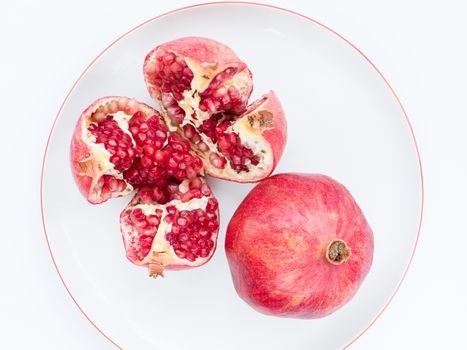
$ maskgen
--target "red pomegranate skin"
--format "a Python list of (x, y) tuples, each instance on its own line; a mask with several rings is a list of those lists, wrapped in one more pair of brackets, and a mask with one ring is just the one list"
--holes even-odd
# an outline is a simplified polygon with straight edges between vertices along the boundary
[[(225, 247), (235, 289), (241, 298), (259, 312), (275, 316), (308, 319), (319, 318), (330, 314), (346, 304), (355, 294), (371, 267), (373, 254), (373, 233), (362, 212), (350, 193), (344, 186), (327, 176), (314, 174), (279, 174), (266, 179), (256, 186), (243, 201), (234, 214), (227, 228)], [(332, 263), (328, 258), (328, 246), (336, 240), (344, 241), (351, 251), (346, 260)]]
[(240, 60), (236, 54), (228, 47), (222, 43), (214, 40), (202, 37), (184, 37), (168, 42), (162, 45), (165, 48), (173, 51), (182, 56), (188, 57), (202, 64), (208, 62), (212, 62), (214, 58), (216, 62), (219, 66), (224, 66), (232, 63), (236, 63), (240, 64)]

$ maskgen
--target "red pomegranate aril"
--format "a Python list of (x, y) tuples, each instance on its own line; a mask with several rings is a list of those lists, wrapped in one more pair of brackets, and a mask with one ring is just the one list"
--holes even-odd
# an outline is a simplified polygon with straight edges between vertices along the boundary
[(215, 153), (211, 153), (210, 157), (209, 159), (211, 164), (215, 167), (219, 169), (223, 169), (225, 167), (226, 163), (226, 159), (223, 157)]
[(188, 124), (183, 127), (185, 136), (190, 139), (193, 138), (194, 134), (196, 133), (195, 128), (191, 125)]
[(208, 87), (201, 95), (201, 99), (199, 107), (201, 111), (209, 111), (212, 113), (222, 112), (227, 112), (235, 114), (239, 114), (243, 112), (246, 106), (246, 101), (242, 101), (241, 97), (236, 87), (232, 85), (231, 87), (225, 88), (224, 84), (231, 80), (237, 71), (237, 69), (231, 67), (220, 73), (213, 79)]
[(203, 184), (200, 178), (196, 178), (191, 181), (190, 180), (189, 188), (192, 189), (197, 189), (201, 188), (202, 184)]
[(147, 222), (152, 225), (158, 226), (160, 222), (159, 217), (158, 217), (154, 215), (149, 215), (146, 219)]

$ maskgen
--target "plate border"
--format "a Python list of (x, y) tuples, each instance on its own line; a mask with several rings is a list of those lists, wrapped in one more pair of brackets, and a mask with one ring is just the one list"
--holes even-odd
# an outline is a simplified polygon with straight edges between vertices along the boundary
[(42, 162), (40, 186), (40, 200), (42, 224), (47, 245), (53, 264), (64, 287), (74, 303), (87, 320), (93, 325), (95, 329), (117, 348), (122, 350), (124, 349), (120, 346), (99, 328), (86, 313), (74, 297), (61, 274), (48, 239), (44, 214), (43, 197), (43, 185), (45, 164), (50, 141), (57, 121), (69, 97), (81, 79), (99, 58), (124, 37), (151, 22), (174, 13), (188, 9), (206, 6), (231, 4), (238, 5), (256, 6), (270, 8), (292, 14), (310, 21), (333, 34), (342, 40), (361, 55), (372, 67), (384, 82), (400, 107), (404, 115), (414, 143), (419, 164), (421, 192), (421, 199), (420, 216), (417, 234), (409, 261), (402, 276), (392, 294), (381, 309), (374, 317), (369, 324), (350, 340), (342, 349), (346, 349), (364, 334), (376, 321), (387, 308), (399, 290), (407, 274), (414, 257), (421, 231), (424, 208), (424, 182), (421, 157), (419, 149), (413, 128), (407, 113), (400, 99), (386, 78), (371, 60), (358, 48), (342, 35), (326, 25), (314, 19), (295, 11), (274, 5), (255, 2), (231, 1), (216, 1), (189, 5), (172, 10), (151, 18), (138, 25), (121, 35), (106, 47), (86, 66), (84, 70), (75, 81), (65, 97), (56, 115), (47, 139), (47, 141)]

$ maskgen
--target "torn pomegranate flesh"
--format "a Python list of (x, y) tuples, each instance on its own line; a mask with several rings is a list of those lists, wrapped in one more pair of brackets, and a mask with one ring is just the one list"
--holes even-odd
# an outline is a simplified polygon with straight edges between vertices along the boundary
[[(130, 135), (122, 130), (112, 115), (108, 115), (102, 122), (89, 124), (88, 130), (96, 137), (95, 143), (103, 143), (106, 150), (111, 154), (109, 161), (114, 164), (115, 170), (122, 172), (124, 179), (133, 185), (138, 186), (148, 185), (161, 187), (166, 186), (169, 180), (174, 179), (180, 181), (186, 178), (194, 178), (199, 174), (203, 166), (201, 159), (191, 153), (191, 148), (189, 142), (183, 139), (177, 133), (169, 133), (167, 127), (156, 114), (147, 119), (144, 113), (139, 111), (132, 116), (128, 123)], [(113, 177), (117, 182), (119, 187), (123, 181), (115, 179), (112, 175), (104, 175)]]

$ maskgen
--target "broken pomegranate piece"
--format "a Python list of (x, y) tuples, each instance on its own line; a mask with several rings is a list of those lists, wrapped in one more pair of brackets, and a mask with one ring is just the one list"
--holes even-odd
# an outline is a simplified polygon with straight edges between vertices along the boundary
[(223, 44), (210, 39), (198, 37), (185, 37), (158, 46), (147, 55), (144, 65), (144, 75), (149, 93), (162, 108), (171, 126), (177, 126), (184, 123), (185, 119), (194, 116), (200, 122), (210, 118), (212, 114), (223, 112), (233, 114), (241, 114), (246, 108), (253, 86), (251, 73), (246, 64), (242, 62), (230, 48)]
[(284, 113), (277, 97), (272, 91), (247, 107), (253, 86), (251, 73), (248, 68), (228, 46), (210, 39), (198, 37), (185, 37), (158, 46), (147, 55), (144, 65), (144, 75), (148, 90), (153, 99), (160, 105), (168, 126), (173, 130), (177, 130), (188, 138), (205, 161), (205, 169), (208, 174), (223, 179), (239, 182), (256, 182), (270, 175), (276, 166), (285, 146), (287, 133)]
[(140, 266), (148, 266), (150, 277), (164, 276), (164, 270), (193, 268), (205, 264), (212, 256), (215, 250), (219, 225), (219, 215), (218, 204), (204, 178), (197, 177), (190, 180), (185, 180), (180, 184), (173, 183), (162, 189), (145, 187), (140, 189), (129, 204), (121, 213), (120, 222), (127, 258), (133, 263)]
[(194, 178), (203, 172), (203, 164), (201, 159), (191, 151), (190, 143), (174, 132), (170, 132), (159, 112), (145, 104), (125, 97), (105, 97), (96, 101), (83, 112), (76, 126), (71, 145), (71, 159), (73, 174), (80, 189), (90, 203), (95, 204), (101, 203), (111, 198), (127, 195), (132, 192), (135, 187), (146, 186), (155, 186), (162, 187), (167, 186), (169, 181), (180, 181)]
[(284, 113), (276, 95), (271, 91), (255, 102), (240, 116), (235, 116), (223, 114), (217, 114), (206, 120), (197, 128), (190, 124), (183, 125), (182, 131), (185, 137), (190, 140), (195, 151), (203, 158), (206, 173), (214, 177), (239, 182), (255, 182), (263, 179), (270, 175), (276, 166), (281, 156), (285, 146), (287, 134), (287, 128)]

